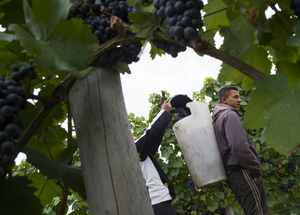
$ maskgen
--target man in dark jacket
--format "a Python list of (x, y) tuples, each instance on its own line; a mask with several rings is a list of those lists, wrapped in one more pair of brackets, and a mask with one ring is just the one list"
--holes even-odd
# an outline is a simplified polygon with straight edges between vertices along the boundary
[(221, 89), (219, 93), (219, 102), (222, 104), (217, 104), (214, 110), (215, 123), (214, 126), (216, 137), (228, 177), (228, 185), (237, 198), (243, 209), (246, 215), (261, 215), (269, 213), (264, 186), (262, 179), (261, 163), (259, 157), (255, 148), (241, 122), (239, 118), (238, 111), (240, 108), (241, 99), (237, 87), (228, 86)]
[(162, 105), (162, 110), (158, 114), (153, 120), (149, 126), (147, 130), (139, 139), (135, 140), (136, 147), (139, 154), (140, 160), (140, 164), (143, 175), (148, 191), (155, 214), (156, 215), (177, 215), (171, 203), (172, 199), (176, 198), (173, 185), (164, 172), (154, 157), (162, 141), (163, 136), (168, 125), (172, 118), (170, 111), (173, 109), (170, 103), (167, 99)]

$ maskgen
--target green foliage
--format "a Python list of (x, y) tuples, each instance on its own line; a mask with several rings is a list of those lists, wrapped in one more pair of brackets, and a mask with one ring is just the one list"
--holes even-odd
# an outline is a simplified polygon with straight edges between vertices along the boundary
[[(256, 89), (248, 96), (251, 100), (246, 112), (244, 124), (246, 128), (254, 129), (258, 129), (264, 126), (264, 129), (262, 135), (262, 141), (266, 142), (277, 151), (286, 155), (290, 154), (292, 149), (300, 142), (299, 135), (300, 130), (295, 125), (300, 119), (296, 117), (299, 116), (298, 100), (300, 83), (298, 83), (295, 89), (291, 89), (288, 84), (286, 76), (282, 75), (273, 76), (267, 77), (261, 80), (256, 80), (253, 85)], [(276, 93), (273, 94), (273, 89), (276, 89)], [(285, 145), (281, 144), (285, 141)]]
[[(218, 33), (225, 39), (218, 53), (224, 52), (257, 69), (268, 77), (258, 80), (254, 80), (223, 62), (218, 81), (207, 77), (203, 88), (192, 96), (194, 100), (204, 100), (209, 96), (209, 107), (211, 111), (218, 102), (218, 92), (224, 85), (234, 85), (239, 88), (242, 100), (239, 116), (247, 128), (255, 129), (248, 132), (261, 158), (270, 211), (281, 209), (300, 202), (299, 149), (290, 154), (300, 140), (297, 136), (299, 128), (297, 93), (299, 83), (300, 29), (299, 20), (295, 17), (289, 7), (289, 1), (271, 0), (279, 10), (270, 17), (266, 17), (265, 13), (268, 6), (266, 1), (256, 0), (237, 1), (233, 0), (209, 0), (203, 9), (209, 16), (204, 17), (204, 28), (199, 30), (202, 39), (214, 46), (214, 36)], [(34, 100), (26, 111), (20, 112), (20, 117), (26, 128), (35, 123), (37, 114), (42, 112), (64, 79), (69, 73), (76, 78), (84, 78), (94, 69), (87, 66), (91, 61), (93, 55), (99, 46), (98, 41), (89, 28), (83, 24), (81, 19), (66, 19), (71, 5), (70, 1), (50, 0), (5, 0), (0, 2), (0, 23), (6, 30), (0, 33), (0, 75), (10, 79), (11, 72), (10, 65), (28, 66), (29, 58), (35, 58), (34, 65), (38, 80), (27, 78), (20, 82)], [(53, 107), (26, 145), (28, 160), (13, 168), (12, 173), (0, 182), (0, 192), (5, 193), (0, 200), (0, 213), (17, 214), (52, 214), (58, 214), (63, 190), (70, 188), (68, 198), (68, 206), (72, 205), (73, 215), (89, 214), (82, 181), (81, 162), (77, 148), (76, 139), (67, 139), (72, 130), (67, 131), (61, 127), (69, 114), (67, 98)], [(214, 187), (204, 188), (194, 195), (185, 183), (191, 179), (179, 146), (171, 128), (167, 128), (157, 158), (164, 170), (173, 182), (177, 196), (174, 206), (178, 214), (200, 214), (207, 209), (211, 211), (232, 204), (236, 214), (242, 214), (240, 206), (227, 186), (223, 183), (224, 193), (217, 193)], [(134, 0), (128, 0), (129, 5), (134, 5), (138, 13), (130, 13), (128, 17), (132, 24), (131, 28), (137, 37), (151, 39), (154, 31), (163, 31), (166, 37), (170, 37), (167, 21), (157, 17), (156, 10), (151, 3), (146, 5)], [(143, 117), (137, 117), (133, 114), (129, 115), (134, 136), (140, 137), (161, 108), (160, 94), (151, 94), (148, 102), (152, 104), (148, 120)], [(283, 183), (294, 182), (287, 193), (278, 188), (279, 181)], [(165, 52), (152, 46), (150, 56), (154, 59), (156, 55), (162, 56)], [(119, 64), (116, 69), (121, 73), (131, 73), (127, 64)], [(292, 158), (297, 170), (293, 173), (288, 164)], [(282, 214), (292, 213), (299, 214), (299, 207)], [(274, 162), (277, 166), (267, 163), (268, 159)], [(223, 8), (228, 8), (221, 12), (213, 13)], [(275, 75), (269, 76), (273, 67)], [(225, 54), (220, 60), (227, 60)], [(171, 98), (166, 91), (166, 97)]]
[[(0, 195), (0, 214), (12, 214), (19, 215), (24, 214), (24, 212), (35, 215), (41, 214), (42, 210), (42, 207), (39, 202), (38, 198), (33, 196), (33, 194), (36, 190), (36, 188), (28, 186), (32, 183), (27, 177), (17, 176), (0, 181), (0, 188), (2, 195)], [(17, 207), (16, 205), (17, 202)]]
[[(26, 28), (16, 24), (9, 25), (9, 30), (15, 33), (15, 35), (25, 49), (32, 54), (36, 54), (36, 66), (43, 71), (51, 70), (56, 73), (60, 73), (62, 71), (69, 72), (74, 76), (78, 78), (86, 77), (92, 69), (92, 68), (85, 69), (87, 65), (92, 59), (92, 55), (96, 50), (98, 46), (98, 41), (96, 37), (91, 34), (89, 27), (82, 24), (80, 19), (65, 20), (68, 15), (68, 10), (72, 5), (66, 1), (59, 1), (33, 0), (33, 7), (32, 9), (26, 0), (24, 0), (24, 5), (26, 24)], [(41, 8), (52, 8), (52, 10), (45, 10)], [(82, 50), (84, 46), (86, 50)]]

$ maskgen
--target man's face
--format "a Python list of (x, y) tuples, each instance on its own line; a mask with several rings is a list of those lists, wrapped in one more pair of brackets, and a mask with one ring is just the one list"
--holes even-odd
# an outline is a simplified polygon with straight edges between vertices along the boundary
[(229, 95), (228, 98), (223, 97), (222, 99), (222, 103), (230, 106), (238, 110), (240, 109), (240, 106), (241, 100), (239, 92), (235, 90), (231, 90)]

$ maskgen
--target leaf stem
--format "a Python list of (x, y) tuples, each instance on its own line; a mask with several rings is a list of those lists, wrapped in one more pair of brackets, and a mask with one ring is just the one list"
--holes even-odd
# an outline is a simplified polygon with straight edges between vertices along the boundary
[(50, 156), (52, 160), (53, 162), (54, 160), (52, 154), (49, 147), (45, 138), (44, 137), (44, 142), (46, 146)]

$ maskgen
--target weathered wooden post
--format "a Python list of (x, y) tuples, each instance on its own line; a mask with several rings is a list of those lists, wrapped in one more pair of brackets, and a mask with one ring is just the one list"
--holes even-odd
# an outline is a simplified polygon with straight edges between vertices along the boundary
[(124, 101), (119, 73), (114, 69), (110, 67), (95, 67), (96, 72), (92, 72), (88, 77), (83, 80), (77, 80), (69, 92), (69, 96), (71, 111), (74, 120), (85, 185), (90, 212), (91, 215), (154, 215), (153, 211), (139, 164), (137, 152), (133, 140)]

